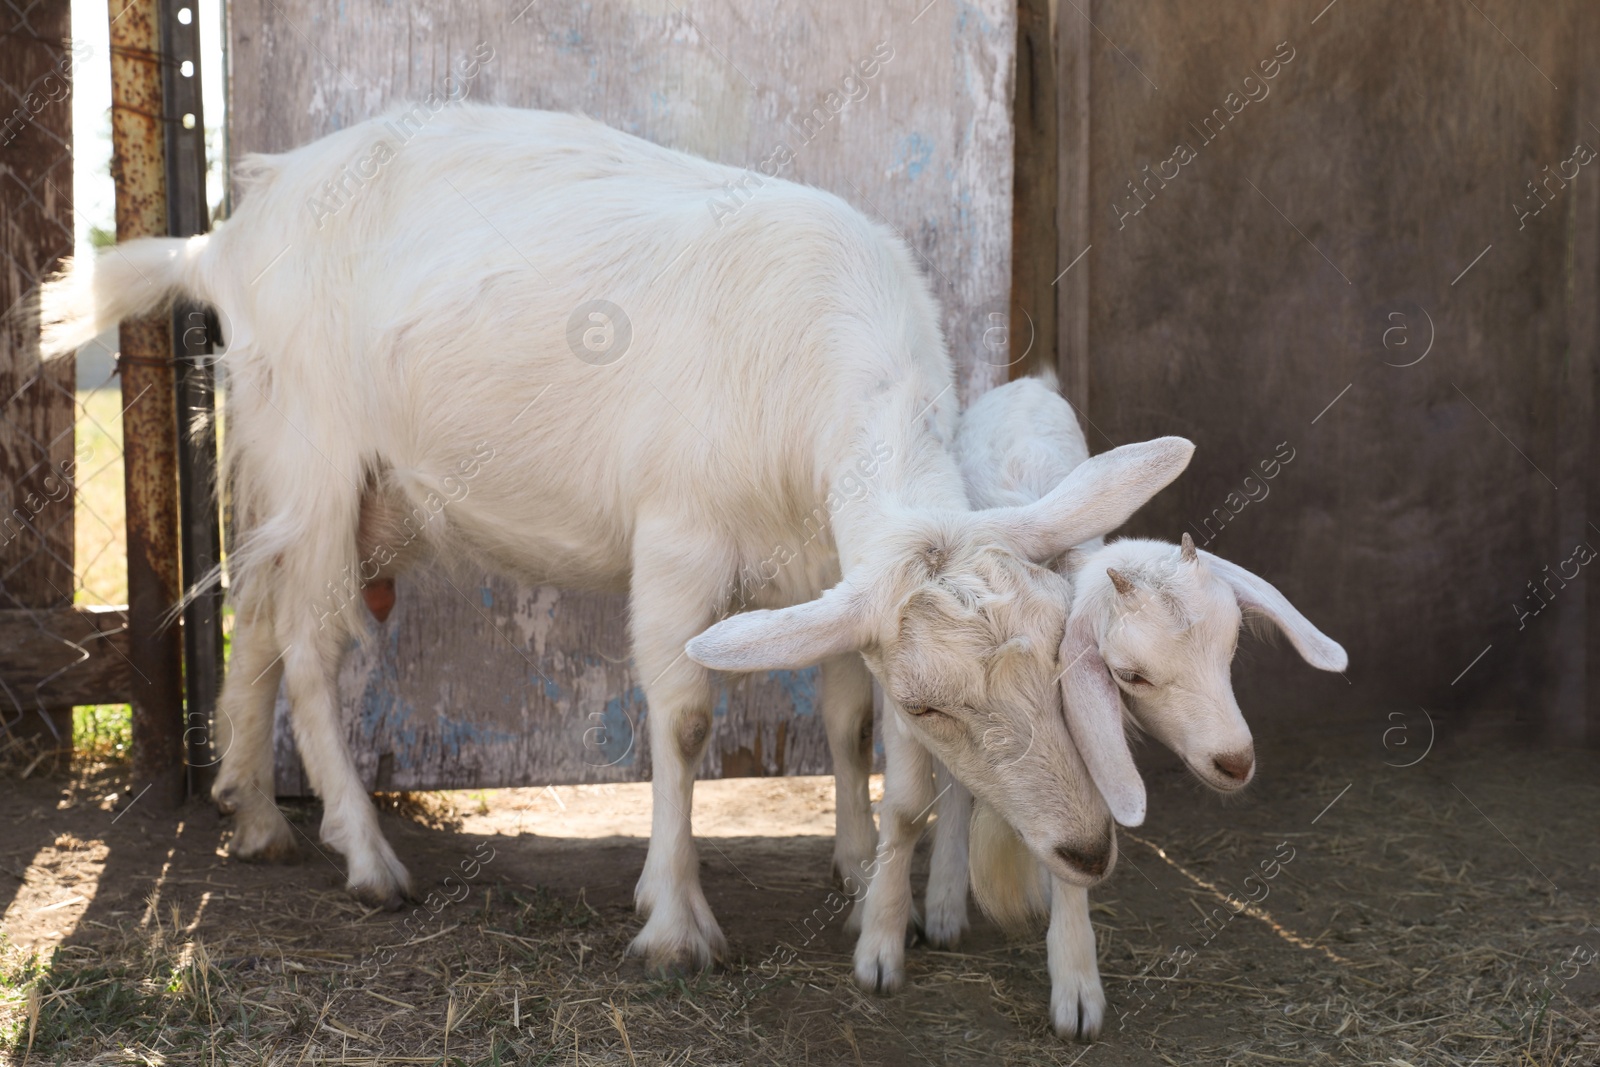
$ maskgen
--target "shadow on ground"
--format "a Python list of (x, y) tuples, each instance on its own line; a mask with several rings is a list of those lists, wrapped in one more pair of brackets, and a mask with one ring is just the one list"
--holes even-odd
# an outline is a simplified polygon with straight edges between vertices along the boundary
[[(0, 786), (0, 891), (7, 938), (0, 1040), (16, 1062), (121, 1062), (650, 1064), (1333, 1063), (1588, 1065), (1600, 1060), (1600, 837), (1600, 759), (1592, 752), (1434, 750), (1413, 767), (1358, 739), (1330, 734), (1316, 742), (1264, 738), (1259, 779), (1243, 798), (1223, 803), (1192, 783), (1177, 766), (1150, 754), (1150, 822), (1122, 839), (1123, 862), (1093, 901), (1110, 1011), (1103, 1041), (1087, 1049), (1057, 1040), (1046, 1025), (1049, 991), (1042, 937), (1012, 944), (981, 920), (958, 952), (911, 951), (907, 990), (889, 999), (860, 994), (850, 981), (850, 943), (828, 873), (831, 837), (754, 835), (702, 838), (702, 881), (733, 947), (729, 969), (680, 981), (651, 978), (626, 965), (633, 884), (644, 860), (645, 787), (604, 787), (619, 832), (610, 836), (592, 793), (520, 790), (405, 804), (383, 824), (432, 902), (400, 915), (369, 912), (344, 896), (338, 858), (317, 847), (315, 806), (290, 807), (303, 847), (299, 864), (264, 868), (225, 859), (226, 823), (197, 803), (174, 815), (104, 797), (118, 787), (113, 772)], [(831, 823), (826, 781), (718, 783), (724, 805), (757, 788), (764, 804), (805, 830)], [(551, 836), (563, 796), (591, 807), (580, 836)]]

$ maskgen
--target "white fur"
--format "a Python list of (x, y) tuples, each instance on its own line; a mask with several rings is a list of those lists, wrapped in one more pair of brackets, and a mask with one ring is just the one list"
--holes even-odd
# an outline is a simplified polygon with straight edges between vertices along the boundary
[(1047, 940), (1048, 967), (1051, 978), (1051, 1014), (1053, 1027), (1058, 1036), (1092, 1042), (1098, 1037), (1103, 1023), (1106, 1001), (1098, 973), (1094, 933), (1091, 923), (1087, 888), (1051, 878), (1051, 917)]
[[(723, 939), (700, 887), (690, 819), (694, 773), (711, 731), (710, 669), (754, 670), (863, 655), (887, 694), (896, 731), (937, 756), (1048, 859), (1057, 843), (1093, 850), (1111, 829), (1050, 698), (1066, 607), (1066, 582), (1037, 563), (1116, 526), (1185, 467), (1193, 445), (1170, 437), (1094, 458), (1032, 504), (973, 513), (948, 444), (955, 430), (953, 375), (935, 303), (905, 244), (831, 194), (774, 180), (736, 216), (716, 218), (709, 205), (740, 173), (569, 115), (462, 105), (397, 145), (384, 119), (358, 124), (289, 153), (246, 160), (241, 208), (210, 237), (133, 240), (48, 287), (42, 305), (51, 345), (64, 351), (119, 316), (156, 308), (179, 292), (215, 305), (230, 328), (227, 471), (239, 539), (230, 548), (231, 589), (251, 667), (230, 670), (220, 710), (240, 737), (264, 738), (269, 675), (252, 679), (255, 662), (280, 661), (307, 775), (327, 806), (322, 836), (349, 858), (350, 888), (363, 898), (395, 904), (407, 878), (383, 839), (337, 727), (336, 670), (347, 640), (363, 628), (349, 587), (387, 513), (422, 514), (421, 537), (441, 559), (571, 588), (630, 589), (634, 664), (646, 687), (654, 805), (651, 844), (635, 898), (649, 920), (632, 947), (654, 967), (701, 966), (723, 954)], [(274, 839), (263, 756), (233, 749), (223, 761), (214, 793), (240, 813), (240, 852)], [(597, 298), (620, 307), (631, 324), (631, 347), (603, 366), (581, 357), (570, 334), (575, 313)], [(835, 754), (861, 733), (862, 686), (846, 667), (825, 707)], [(888, 863), (908, 863), (920, 793), (898, 787), (886, 804)], [(866, 902), (892, 927), (907, 901), (881, 893)], [(851, 820), (865, 814), (861, 775), (849, 769)], [(865, 834), (855, 826), (843, 860), (860, 863)], [(345, 203), (337, 212), (313, 208), (343, 183)], [(1062, 859), (1050, 860), (1058, 878), (1088, 878)], [(775, 546), (802, 545), (769, 574)], [(718, 619), (746, 603), (770, 610)], [(350, 188), (350, 167), (371, 179)]]
[[(929, 870), (957, 872), (957, 877), (930, 878), (927, 889), (924, 935), (929, 944), (938, 949), (953, 949), (966, 929), (966, 902), (969, 841), (981, 842), (983, 838), (965, 833), (947, 833), (935, 832)], [(973, 814), (972, 796), (949, 772), (942, 764), (935, 761), (934, 770), (938, 821), (965, 825)], [(1031, 868), (1037, 865), (1024, 848), (1019, 851)], [(994, 810), (985, 806), (982, 811)]]
[[(1254, 772), (1251, 736), (1232, 694), (1229, 670), (1239, 633), (1241, 607), (1260, 612), (1279, 626), (1311, 665), (1327, 670), (1345, 669), (1345, 651), (1310, 624), (1268, 583), (1231, 563), (1168, 543), (1133, 539), (1080, 545), (1057, 563), (1073, 579), (1072, 604), (1062, 648), (1064, 710), (1077, 748), (1112, 812), (1128, 826), (1143, 818), (1145, 793), (1127, 745), (1124, 717), (1172, 748), (1205, 784), (1225, 793), (1245, 787)], [(1089, 453), (1074, 412), (1050, 380), (1023, 379), (992, 390), (963, 413), (956, 449), (972, 503), (978, 507), (1023, 507), (1046, 487), (1060, 483)], [(967, 882), (967, 871), (955, 862), (967, 849), (944, 839), (971, 834), (971, 884), (982, 909), (1008, 927), (1024, 925), (1042, 903), (1039, 880), (1044, 874), (1013, 829), (980, 802), (970, 821), (960, 817), (966, 801), (953, 792), (940, 798), (928, 892), (928, 926), (946, 932), (967, 927), (965, 896), (951, 887)], [(1098, 977), (1085, 888), (1055, 878), (1048, 941), (1054, 1025), (1059, 1035), (1091, 1041), (1099, 1032), (1106, 1004)], [(1116, 671), (1138, 671), (1151, 685), (1130, 683), (1117, 676)], [(1248, 767), (1241, 779), (1222, 768), (1219, 759)], [(1133, 589), (1119, 593), (1108, 572), (1115, 570)]]

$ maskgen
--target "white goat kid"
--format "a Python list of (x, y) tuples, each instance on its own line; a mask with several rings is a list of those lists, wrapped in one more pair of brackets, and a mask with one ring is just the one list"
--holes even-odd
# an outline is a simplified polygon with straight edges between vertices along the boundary
[[(1037, 563), (1116, 526), (1185, 467), (1193, 445), (1171, 437), (1098, 456), (1029, 507), (971, 512), (949, 445), (955, 425), (953, 375), (934, 300), (904, 243), (828, 193), (772, 179), (738, 215), (719, 219), (706, 205), (742, 172), (665, 149), (574, 115), (462, 105), (396, 143), (391, 119), (364, 122), (289, 153), (247, 160), (240, 209), (209, 237), (128, 241), (49, 285), (41, 298), (47, 352), (68, 352), (117, 319), (158, 309), (179, 294), (217, 306), (229, 324), (228, 474), (239, 537), (229, 554), (238, 628), (219, 715), (218, 803), (236, 813), (234, 855), (266, 858), (292, 847), (291, 831), (272, 802), (271, 708), (281, 676), (306, 774), (326, 805), (321, 836), (349, 860), (349, 889), (363, 900), (397, 905), (410, 879), (384, 838), (339, 729), (336, 668), (350, 639), (365, 629), (357, 595), (341, 595), (391, 510), (426, 514), (421, 536), (441, 558), (564, 587), (630, 590), (633, 658), (647, 694), (653, 804), (652, 839), (635, 898), (648, 920), (631, 947), (654, 969), (704, 967), (726, 948), (700, 884), (690, 821), (693, 778), (712, 729), (710, 668), (756, 670), (824, 664), (822, 705), (837, 766), (859, 766), (870, 702), (857, 665), (864, 652), (894, 705), (949, 708), (948, 715), (890, 719), (938, 756), (1046, 854), (1093, 855), (1111, 835), (1108, 815), (1068, 801), (1081, 775), (1065, 725), (1048, 700), (1065, 619), (1066, 582)], [(847, 871), (869, 862), (871, 828), (864, 771), (840, 795), (839, 863)], [(827, 525), (770, 577), (747, 578), (819, 515)], [(995, 771), (1016, 736), (1040, 735), (1004, 776)], [(718, 621), (734, 597), (774, 607)], [(612, 350), (587, 344), (596, 321), (610, 324)], [(1050, 870), (1065, 880), (1092, 878), (1058, 856)], [(374, 177), (351, 192), (350, 167)]]
[[(1179, 755), (1202, 782), (1223, 793), (1247, 786), (1255, 769), (1251, 734), (1233, 697), (1229, 671), (1241, 625), (1241, 606), (1272, 619), (1311, 666), (1337, 672), (1347, 666), (1346, 652), (1312, 625), (1267, 582), (1209, 553), (1197, 552), (1186, 533), (1181, 545), (1129, 538), (1104, 545), (1097, 539), (1078, 545), (1055, 564), (1073, 582), (1072, 607), (1061, 652), (1065, 711), (1074, 741), (1117, 820), (1128, 827), (1142, 823), (1146, 799), (1120, 724), (1124, 714)], [(1100, 1031), (1105, 1009), (1085, 888), (1044, 876), (1000, 816), (982, 806), (973, 814), (970, 796), (956, 783), (940, 795), (928, 889), (926, 935), (935, 946), (953, 947), (966, 927), (969, 818), (972, 837), (971, 882), (981, 905), (1007, 925), (1021, 925), (1048, 900), (1051, 919), (1048, 936), (1053, 1022), (1058, 1033), (1091, 1041)], [(976, 507), (1022, 507), (1089, 457), (1075, 414), (1052, 382), (1024, 378), (993, 390), (974, 402), (963, 415), (955, 445), (970, 498)]]
[[(1036, 859), (1019, 860), (1031, 874), (1036, 865), (1078, 893), (1108, 875), (1116, 860), (1115, 836), (1102, 795), (1074, 745), (1059, 746), (1060, 694), (1056, 684), (1066, 663), (1064, 641), (1052, 662), (1050, 685), (1018, 694), (1039, 701), (1039, 714), (1018, 734), (1001, 719), (977, 720), (949, 712), (950, 696), (936, 691), (922, 690), (912, 710), (901, 696), (886, 703), (914, 711), (910, 721), (930, 726), (919, 735), (906, 728), (907, 720), (891, 715), (884, 724), (886, 764), (884, 799), (880, 809), (877, 869), (846, 929), (860, 930), (853, 961), (856, 981), (868, 991), (889, 992), (903, 985), (906, 929), (913, 916), (909, 862), (927, 814), (938, 802), (942, 821), (960, 820), (962, 833), (936, 836), (936, 864), (959, 872), (959, 880), (930, 883), (930, 920), (937, 924), (955, 915), (965, 925), (967, 846), (966, 820), (972, 797), (966, 786), (977, 780), (1031, 788), (1039, 779), (1027, 769), (1030, 760), (1042, 757), (1061, 770), (1066, 793), (1028, 795), (1019, 807), (1030, 815), (1064, 805), (1086, 825), (1104, 827), (1104, 835), (1077, 841), (1053, 839), (1025, 830), (1019, 839)], [(1007, 438), (999, 428), (976, 439), (989, 442), (993, 456), (969, 448), (965, 462), (1008, 475), (984, 475), (984, 482), (1016, 486), (1017, 505), (999, 505), (999, 510), (1025, 510), (1054, 490), (1044, 484), (1051, 457), (1066, 453), (1077, 456), (1070, 470), (1089, 460), (1075, 423), (1063, 428), (1026, 421), (1029, 407), (1040, 403), (1031, 391), (1006, 389)], [(925, 738), (962, 730), (982, 731), (981, 746), (991, 764), (980, 771), (969, 767), (946, 768), (942, 750), (926, 745)], [(1101, 733), (1121, 735), (1122, 709), (1102, 704), (1095, 709), (1105, 720), (1094, 725)], [(1059, 593), (1070, 603), (1071, 585), (1063, 582)]]

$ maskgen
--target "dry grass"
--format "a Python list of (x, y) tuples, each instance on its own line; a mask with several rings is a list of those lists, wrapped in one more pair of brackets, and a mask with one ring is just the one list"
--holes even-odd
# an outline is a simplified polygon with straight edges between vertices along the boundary
[[(725, 838), (702, 852), (732, 865), (706, 877), (724, 888), (734, 868), (752, 882), (736, 900), (760, 913), (734, 937), (736, 958), (726, 972), (672, 980), (645, 976), (623, 959), (636, 924), (625, 895), (642, 853), (635, 841), (623, 861), (595, 859), (615, 838), (582, 842), (508, 836), (506, 810), (540, 802), (538, 791), (399, 795), (385, 803), (414, 822), (390, 830), (412, 861), (425, 845), (447, 871), (496, 849), (474, 878), (433, 884), (434, 902), (402, 917), (367, 911), (344, 896), (314, 855), (300, 868), (252, 868), (216, 859), (214, 834), (200, 840), (187, 861), (161, 846), (148, 863), (153, 893), (91, 912), (55, 953), (4, 952), (0, 1056), (40, 1063), (742, 1064), (746, 1063), (1375, 1064), (1588, 1067), (1600, 1061), (1600, 960), (1593, 873), (1600, 865), (1593, 837), (1577, 838), (1600, 798), (1583, 757), (1559, 765), (1533, 758), (1527, 766), (1480, 763), (1454, 776), (1539, 865), (1520, 857), (1445, 780), (1387, 774), (1351, 791), (1317, 826), (1307, 821), (1350, 780), (1345, 770), (1307, 776), (1293, 792), (1225, 820), (1201, 812), (1204, 834), (1157, 823), (1124, 840), (1124, 868), (1096, 899), (1095, 920), (1111, 1013), (1105, 1039), (1085, 1052), (1048, 1033), (1045, 950), (1037, 940), (1012, 944), (983, 929), (959, 952), (912, 951), (909, 988), (894, 998), (865, 997), (854, 988), (842, 918), (824, 911), (826, 840)], [(1204, 928), (1199, 917), (1234, 912), (1223, 901), (1286, 840), (1295, 850), (1260, 903)], [(1564, 785), (1552, 810), (1516, 814), (1533, 780)], [(301, 832), (315, 836), (316, 805), (288, 809)], [(1181, 808), (1188, 786), (1168, 785), (1161, 810)], [(102, 786), (77, 784), (67, 804), (87, 804)], [(750, 919), (723, 898), (724, 923)], [(824, 930), (814, 936), (799, 919), (821, 914)], [(1176, 944), (1194, 954), (1170, 967)]]

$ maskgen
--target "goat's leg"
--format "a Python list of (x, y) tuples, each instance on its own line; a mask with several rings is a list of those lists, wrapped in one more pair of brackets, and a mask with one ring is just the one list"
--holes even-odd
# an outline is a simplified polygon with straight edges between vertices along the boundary
[(233, 628), (231, 654), (218, 704), (215, 726), (215, 744), (221, 763), (211, 792), (219, 810), (236, 818), (229, 853), (243, 860), (284, 861), (296, 852), (292, 830), (274, 801), (273, 711), (282, 674), (281, 653), (270, 618), (265, 611), (239, 611)]
[(911, 864), (914, 851), (933, 801), (930, 754), (913, 738), (901, 720), (902, 713), (886, 699), (883, 732), (886, 759), (884, 796), (880, 807), (879, 840), (867, 893), (858, 907), (862, 914), (861, 931), (854, 954), (855, 981), (866, 991), (886, 993), (898, 990), (904, 982), (905, 941), (912, 917)]
[(285, 642), (283, 664), (297, 749), (312, 787), (324, 803), (321, 839), (346, 857), (348, 864), (347, 891), (365, 904), (395, 909), (411, 894), (411, 878), (380, 831), (375, 808), (358, 775), (341, 729), (337, 689), (337, 673), (345, 642), (343, 631), (319, 628), (309, 612), (292, 627), (279, 622), (278, 631), (291, 639)]
[(938, 789), (937, 816), (933, 830), (934, 838), (926, 897), (925, 937), (934, 948), (951, 949), (957, 945), (968, 926), (969, 841), (972, 800), (971, 793), (952, 776), (942, 763), (934, 760), (935, 785)]
[(850, 897), (858, 897), (864, 889), (873, 854), (876, 833), (870, 808), (869, 785), (872, 757), (872, 677), (859, 653), (853, 653), (824, 662), (821, 669), (821, 706), (834, 769), (836, 793), (836, 835), (833, 863), (835, 879)]
[(647, 969), (672, 974), (705, 968), (726, 958), (727, 944), (701, 888), (691, 817), (695, 773), (708, 744), (712, 727), (710, 672), (686, 657), (685, 644), (714, 621), (714, 591), (724, 586), (719, 574), (706, 574), (702, 557), (683, 551), (684, 545), (703, 545), (703, 536), (692, 540), (654, 523), (641, 522), (635, 532), (635, 556), (631, 587), (632, 640), (636, 670), (644, 681), (652, 774), (652, 824), (646, 861), (635, 891), (636, 907), (648, 920), (629, 947), (629, 954), (643, 957)]
[(1101, 1032), (1106, 1006), (1106, 1001), (1098, 972), (1094, 932), (1090, 919), (1088, 890), (1052, 878), (1051, 920), (1047, 937), (1048, 965), (1051, 981), (1051, 1012), (1054, 1029), (1059, 1036), (1087, 1042), (1095, 1040)]

